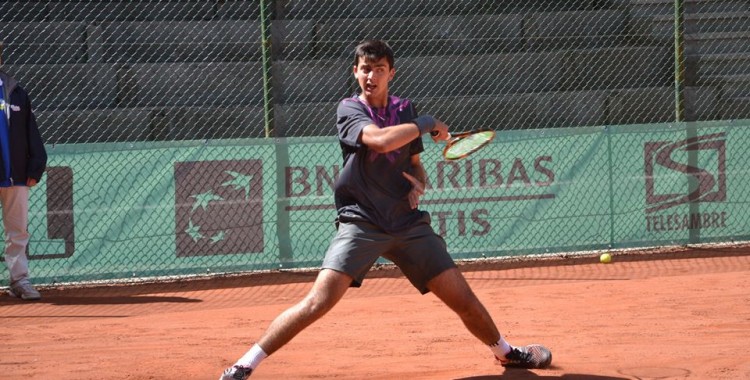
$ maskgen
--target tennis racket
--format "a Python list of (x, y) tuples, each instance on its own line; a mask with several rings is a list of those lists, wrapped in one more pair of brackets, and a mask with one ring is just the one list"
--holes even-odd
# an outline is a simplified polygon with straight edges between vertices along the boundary
[[(474, 130), (450, 134), (449, 136), (447, 144), (443, 151), (443, 155), (446, 160), (456, 160), (464, 158), (481, 149), (491, 142), (495, 136), (495, 131), (489, 130)], [(431, 132), (432, 135), (436, 135), (436, 132)]]

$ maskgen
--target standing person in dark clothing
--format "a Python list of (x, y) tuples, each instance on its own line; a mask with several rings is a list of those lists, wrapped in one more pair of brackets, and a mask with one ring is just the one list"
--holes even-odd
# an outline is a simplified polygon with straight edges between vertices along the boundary
[[(27, 93), (13, 77), (0, 70), (0, 109), (3, 113), (0, 117), (0, 198), (5, 236), (5, 261), (10, 273), (10, 294), (24, 300), (37, 300), (42, 297), (30, 282), (26, 249), (29, 240), (28, 223), (29, 197), (30, 188), (35, 186), (40, 180), (46, 168), (47, 154), (32, 110), (30, 98)], [(2, 56), (2, 43), (0, 43), (0, 59)]]

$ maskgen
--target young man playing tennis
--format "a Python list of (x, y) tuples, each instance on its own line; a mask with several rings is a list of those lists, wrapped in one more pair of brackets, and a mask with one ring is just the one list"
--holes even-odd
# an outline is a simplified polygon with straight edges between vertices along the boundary
[(305, 328), (328, 312), (343, 296), (350, 286), (359, 287), (370, 268), (381, 256), (395, 263), (421, 294), (431, 292), (455, 312), (473, 335), (486, 344), (501, 365), (528, 368), (545, 368), (551, 363), (551, 351), (540, 345), (511, 347), (501, 336), (489, 313), (475, 295), (447, 251), (445, 242), (431, 227), (429, 214), (418, 209), (419, 200), (425, 189), (426, 173), (418, 156), (423, 150), (421, 135), (431, 133), (435, 143), (448, 138), (448, 125), (428, 115), (418, 116), (410, 101), (389, 95), (388, 87), (395, 74), (393, 52), (384, 41), (366, 41), (356, 46), (353, 72), (361, 91), (359, 95), (342, 100), (337, 109), (337, 129), (343, 156), (343, 167), (334, 187), (338, 230), (330, 245), (317, 278), (307, 296), (277, 317), (253, 347), (231, 367), (225, 370), (220, 380), (247, 379), (261, 361), (281, 348)]

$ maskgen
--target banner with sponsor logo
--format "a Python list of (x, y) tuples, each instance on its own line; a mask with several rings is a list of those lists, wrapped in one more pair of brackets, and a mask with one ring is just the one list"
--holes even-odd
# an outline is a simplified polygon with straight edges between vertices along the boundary
[[(46, 177), (31, 194), (29, 258), (36, 283), (101, 280), (318, 266), (334, 233), (333, 186), (341, 168), (341, 153), (336, 137), (311, 138), (238, 140), (206, 142), (66, 145), (47, 148), (50, 158)], [(585, 250), (741, 240), (746, 240), (750, 229), (750, 179), (745, 168), (749, 160), (750, 132), (748, 120), (719, 122), (595, 127), (500, 132), (490, 146), (461, 161), (444, 161), (440, 153), (443, 147), (426, 138), (422, 161), (431, 181), (419, 207), (431, 212), (433, 229), (446, 239), (451, 254), (458, 259)]]
[(746, 148), (750, 142), (750, 132), (747, 121), (729, 121), (723, 122), (612, 127), (612, 159), (616, 164), (612, 166), (613, 190), (613, 246), (663, 245), (740, 240), (747, 240), (750, 224), (748, 204), (750, 200), (750, 178), (746, 169), (750, 155)]
[(43, 282), (82, 281), (230, 272), (252, 269), (279, 268), (276, 234), (274, 198), (263, 195), (264, 189), (274, 189), (276, 165), (273, 145), (262, 140), (207, 142), (115, 144), (95, 144), (48, 147), (49, 161), (47, 174), (40, 185), (32, 189), (30, 219), (31, 240), (28, 250), (33, 277)]

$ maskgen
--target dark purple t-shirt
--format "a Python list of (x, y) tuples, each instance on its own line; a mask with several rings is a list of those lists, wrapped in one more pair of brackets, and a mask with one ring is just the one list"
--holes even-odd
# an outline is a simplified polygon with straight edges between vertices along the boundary
[(380, 227), (387, 232), (396, 232), (410, 227), (422, 217), (422, 211), (410, 208), (408, 194), (412, 187), (411, 183), (403, 177), (402, 172), (412, 173), (411, 156), (420, 153), (424, 150), (421, 138), (417, 138), (408, 144), (396, 150), (386, 153), (378, 153), (369, 149), (361, 142), (362, 128), (373, 123), (383, 128), (408, 122), (418, 116), (410, 100), (389, 95), (387, 107), (379, 109), (370, 107), (356, 96), (341, 101), (337, 109), (337, 132), (343, 155), (343, 167), (335, 184), (334, 194), (339, 220), (364, 219)]

